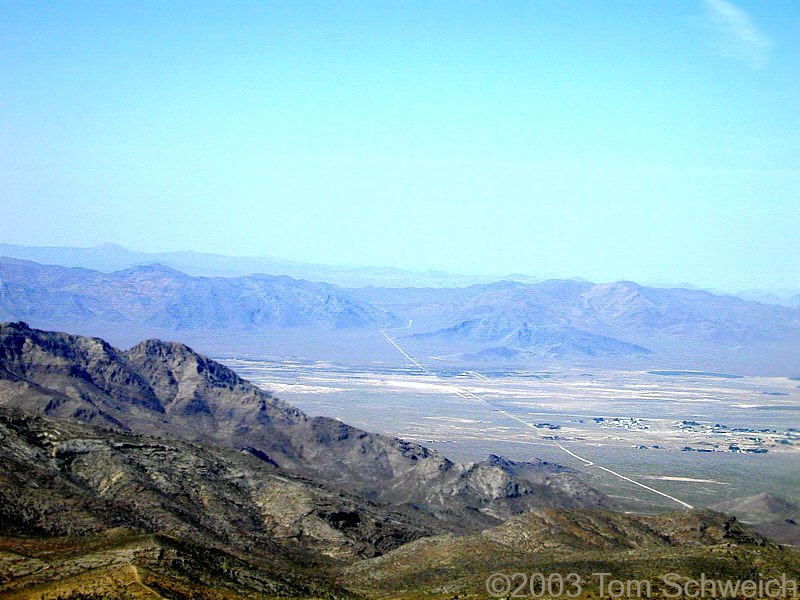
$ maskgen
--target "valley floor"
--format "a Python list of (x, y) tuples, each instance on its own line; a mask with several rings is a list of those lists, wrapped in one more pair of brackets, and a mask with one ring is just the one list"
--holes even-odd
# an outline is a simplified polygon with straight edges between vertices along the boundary
[(767, 491), (800, 501), (796, 463), (800, 449), (800, 382), (789, 378), (739, 376), (734, 374), (670, 371), (621, 371), (574, 369), (554, 369), (546, 371), (497, 370), (476, 371), (426, 365), (432, 372), (389, 366), (352, 367), (323, 362), (277, 361), (265, 361), (224, 358), (219, 360), (250, 380), (309, 413), (334, 417), (354, 425), (422, 443), (457, 461), (481, 460), (491, 453), (518, 460), (536, 457), (577, 468), (588, 482), (615, 497), (632, 510), (675, 509), (677, 504), (590, 466), (562, 451), (556, 443), (590, 460), (696, 506), (712, 506), (726, 499)]

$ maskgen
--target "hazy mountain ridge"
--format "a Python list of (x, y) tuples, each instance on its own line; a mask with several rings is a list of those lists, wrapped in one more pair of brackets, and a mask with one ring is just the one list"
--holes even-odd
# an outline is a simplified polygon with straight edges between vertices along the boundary
[[(84, 268), (108, 273), (133, 267), (159, 263), (193, 276), (232, 277), (261, 273), (286, 276), (314, 281), (323, 281), (343, 287), (438, 288), (454, 288), (485, 284), (501, 280), (532, 284), (551, 279), (565, 279), (556, 275), (534, 276), (521, 273), (507, 274), (459, 274), (439, 270), (413, 271), (392, 267), (378, 267), (362, 266), (356, 267), (309, 263), (272, 256), (235, 256), (193, 251), (153, 252), (134, 251), (114, 243), (105, 243), (90, 247), (25, 246), (16, 244), (0, 243), (0, 255), (45, 264)], [(646, 280), (643, 285), (653, 288), (704, 290), (719, 295), (730, 295), (746, 300), (795, 307), (800, 306), (800, 289), (752, 289), (736, 291), (719, 290), (684, 282), (668, 282), (657, 280)], [(571, 281), (586, 282), (584, 277), (571, 277)]]
[[(676, 360), (707, 360), (711, 357), (747, 368), (769, 355), (775, 369), (800, 368), (795, 349), (800, 340), (800, 308), (769, 305), (697, 290), (650, 288), (630, 282), (602, 284), (571, 280), (550, 280), (533, 284), (504, 281), (458, 288), (377, 288), (343, 289), (327, 284), (296, 280), (286, 276), (193, 277), (162, 265), (140, 266), (109, 273), (2, 258), (0, 262), (0, 318), (29, 320), (46, 328), (77, 329), (132, 344), (132, 335), (163, 337), (164, 332), (177, 331), (206, 347), (222, 344), (237, 352), (256, 347), (272, 355), (320, 355), (317, 346), (325, 349), (326, 357), (373, 356), (375, 360), (396, 360), (400, 358), (378, 333), (378, 329), (395, 328), (394, 336), (414, 342), (413, 351), (465, 361), (524, 363), (531, 360), (613, 359), (621, 364), (639, 364), (645, 359), (662, 366), (689, 366)], [(282, 349), (279, 337), (261, 338), (260, 333), (289, 330), (296, 330), (291, 351)], [(354, 351), (344, 351), (325, 332), (349, 332), (361, 337), (347, 341)], [(414, 328), (404, 331), (398, 327), (411, 321)]]
[[(421, 315), (429, 314), (437, 321), (472, 322), (480, 323), (491, 318), (506, 324), (494, 337), (506, 334), (510, 328), (529, 322), (540, 326), (561, 327), (574, 327), (601, 334), (598, 330), (642, 332), (656, 330), (672, 335), (687, 335), (721, 342), (758, 340), (772, 337), (784, 329), (800, 325), (800, 310), (740, 300), (731, 296), (719, 296), (699, 290), (648, 288), (632, 282), (597, 284), (567, 280), (550, 280), (537, 284), (506, 282), (466, 288), (456, 297), (438, 301), (436, 291), (431, 291), (430, 301), (404, 305), (400, 292), (393, 290), (387, 293), (395, 298), (385, 304), (400, 317), (418, 316), (422, 322), (430, 321)], [(380, 292), (373, 290), (369, 300), (378, 304)]]
[(419, 352), (451, 356), (457, 353), (475, 359), (524, 360), (530, 356), (554, 359), (577, 357), (620, 357), (639, 358), (654, 354), (654, 360), (666, 361), (681, 354), (699, 359), (710, 354), (723, 360), (732, 357), (738, 360), (758, 359), (765, 345), (772, 345), (773, 357), (789, 364), (798, 362), (793, 347), (800, 339), (800, 309), (759, 303), (703, 291), (677, 288), (650, 288), (626, 281), (609, 284), (599, 284), (570, 280), (550, 280), (539, 283), (500, 282), (457, 289), (391, 289), (368, 288), (352, 291), (356, 297), (383, 307), (399, 317), (413, 323), (413, 331), (396, 330), (396, 335), (415, 342)]
[(66, 325), (76, 321), (127, 322), (135, 328), (146, 326), (178, 330), (228, 329), (233, 330), (251, 330), (268, 327), (318, 327), (340, 329), (389, 326), (396, 323), (392, 316), (375, 307), (357, 300), (335, 286), (292, 279), (287, 276), (254, 275), (230, 278), (194, 277), (162, 265), (139, 266), (109, 273), (41, 264), (0, 257), (0, 317), (7, 319), (41, 319)]
[(773, 304), (791, 307), (800, 307), (800, 293), (795, 289), (782, 289), (772, 290), (753, 289), (732, 294), (743, 299), (756, 301), (768, 304)]
[(238, 377), (234, 372), (180, 344), (149, 340), (122, 352), (100, 340), (31, 329), (21, 323), (0, 325), (0, 396), (4, 404), (59, 417), (137, 432), (256, 449), (290, 472), (322, 480), (383, 504), (422, 506), (446, 520), (471, 514), (474, 528), (489, 525), (511, 515), (540, 507), (611, 506), (610, 500), (581, 482), (571, 471), (548, 463), (514, 463), (493, 458), (479, 463), (456, 464), (419, 445), (363, 431), (329, 418), (308, 416)]
[[(327, 282), (335, 285), (359, 287), (366, 285), (395, 286), (463, 286), (481, 282), (486, 283), (498, 278), (490, 276), (457, 274), (434, 270), (422, 271), (411, 271), (393, 267), (353, 267), (308, 263), (270, 256), (256, 257), (239, 257), (203, 252), (185, 251), (149, 253), (130, 250), (115, 244), (102, 244), (92, 247), (37, 247), (0, 243), (0, 256), (4, 256), (46, 264), (55, 264), (68, 267), (79, 267), (108, 273), (138, 266), (159, 263), (193, 276), (222, 277), (246, 276), (255, 273), (264, 273), (278, 276), (285, 275), (298, 279)], [(526, 281), (536, 281), (533, 277), (518, 275), (510, 278)]]

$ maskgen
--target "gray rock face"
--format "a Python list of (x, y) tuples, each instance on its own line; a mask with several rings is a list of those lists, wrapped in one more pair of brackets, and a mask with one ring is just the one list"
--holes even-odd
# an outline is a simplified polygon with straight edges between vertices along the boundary
[(0, 519), (6, 532), (77, 536), (121, 525), (150, 533), (161, 532), (208, 546), (232, 545), (242, 550), (278, 555), (309, 550), (338, 558), (373, 556), (440, 529), (426, 525), (424, 515), (408, 515), (381, 507), (292, 475), (248, 453), (225, 448), (125, 433), (42, 417), (14, 409), (0, 408), (0, 475), (4, 483), (0, 492)]
[(518, 513), (541, 507), (610, 507), (610, 499), (587, 486), (567, 469), (547, 463), (515, 463), (495, 458), (479, 463), (458, 465), (417, 444), (362, 431), (333, 419), (310, 417), (237, 376), (233, 371), (196, 353), (184, 345), (150, 340), (123, 352), (98, 339), (34, 330), (22, 323), (0, 325), (0, 403), (53, 416), (129, 431), (222, 445), (265, 455), (284, 470), (325, 482), (372, 501), (396, 505), (423, 507), (446, 521), (469, 524), (476, 530)]
[(235, 277), (193, 277), (159, 264), (133, 267), (109, 274), (81, 268), (68, 268), (0, 257), (0, 319), (45, 319), (49, 322), (63, 323), (91, 321), (109, 323), (131, 322), (140, 325), (178, 330), (219, 329), (247, 330), (271, 327), (323, 327), (337, 329), (385, 326), (395, 324), (395, 320), (384, 311), (355, 299), (339, 288), (328, 284), (298, 280), (285, 276), (254, 275)]

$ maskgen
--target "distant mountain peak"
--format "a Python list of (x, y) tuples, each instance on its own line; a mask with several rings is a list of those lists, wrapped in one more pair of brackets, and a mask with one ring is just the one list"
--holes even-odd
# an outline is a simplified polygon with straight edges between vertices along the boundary
[(166, 274), (171, 276), (185, 278), (190, 278), (190, 276), (172, 267), (156, 262), (152, 262), (133, 266), (116, 272), (116, 274), (124, 275), (138, 273), (146, 273), (144, 274), (157, 273)]

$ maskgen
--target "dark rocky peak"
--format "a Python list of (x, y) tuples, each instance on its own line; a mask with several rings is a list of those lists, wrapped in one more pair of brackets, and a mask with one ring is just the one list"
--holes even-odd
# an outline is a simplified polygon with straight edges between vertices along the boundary
[(782, 498), (766, 492), (754, 496), (751, 500), (752, 504), (762, 506), (776, 512), (787, 510), (799, 510), (797, 506), (789, 502)]
[(163, 407), (149, 385), (125, 362), (121, 352), (102, 339), (78, 336), (57, 332), (49, 332), (31, 328), (23, 322), (0, 324), (0, 364), (5, 372), (19, 378), (58, 389), (65, 385), (70, 385), (75, 389), (72, 393), (85, 402), (93, 403), (93, 397), (106, 396), (123, 405), (128, 404), (142, 406), (158, 412), (163, 412)]
[(491, 453), (486, 460), (476, 464), (479, 466), (495, 467), (503, 470), (504, 472), (518, 476), (537, 474), (558, 473), (571, 473), (575, 471), (568, 467), (545, 461), (535, 457), (530, 460), (518, 461), (511, 460)]
[(161, 359), (179, 354), (184, 355), (191, 355), (196, 354), (190, 347), (179, 342), (163, 341), (159, 339), (154, 338), (138, 343), (124, 353), (129, 356), (138, 355), (143, 355), (150, 356)]
[[(158, 388), (173, 388), (169, 394), (173, 396), (180, 382), (189, 379), (196, 379), (198, 384), (224, 388), (228, 390), (252, 388), (253, 386), (241, 378), (234, 372), (225, 366), (197, 353), (189, 347), (181, 343), (150, 339), (134, 346), (123, 353), (125, 360)], [(159, 389), (162, 393), (167, 390)]]
[(4, 337), (16, 334), (26, 335), (34, 331), (25, 321), (18, 321), (16, 322), (12, 322), (0, 323), (0, 336)]
[(515, 466), (515, 462), (494, 454), (490, 454), (486, 460), (486, 464), (493, 466), (497, 466), (502, 468), (506, 468), (510, 467)]
[(6, 360), (31, 361), (36, 357), (38, 351), (45, 352), (49, 355), (66, 360), (78, 360), (97, 363), (108, 363), (118, 360), (118, 351), (105, 341), (99, 338), (76, 336), (59, 332), (48, 332), (32, 328), (26, 323), (22, 321), (7, 323), (0, 323), (0, 357)]

